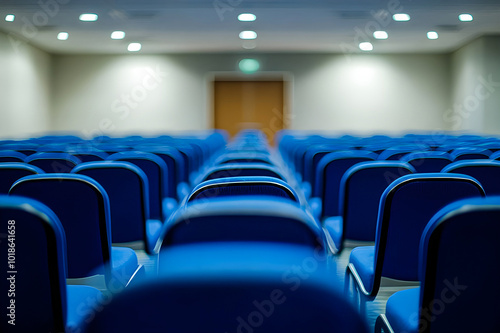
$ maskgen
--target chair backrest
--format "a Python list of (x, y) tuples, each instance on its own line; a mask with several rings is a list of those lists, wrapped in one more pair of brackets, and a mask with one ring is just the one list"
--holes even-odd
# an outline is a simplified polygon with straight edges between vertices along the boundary
[(167, 195), (168, 172), (166, 163), (159, 157), (151, 153), (133, 151), (131, 152), (124, 152), (113, 154), (108, 157), (108, 160), (122, 161), (129, 162), (139, 167), (147, 176), (149, 188), (149, 197), (150, 217), (154, 219), (163, 220), (163, 212), (162, 201)]
[(0, 250), (5, 261), (4, 267), (0, 276), (0, 286), (3, 292), (0, 298), (0, 305), (4, 312), (0, 325), (0, 331), (5, 332), (12, 332), (13, 328), (17, 332), (65, 332), (66, 314), (66, 284), (65, 280), (66, 268), (66, 248), (64, 231), (55, 213), (46, 206), (37, 201), (21, 197), (0, 195), (0, 236)]
[(251, 151), (247, 152), (229, 152), (222, 155), (215, 159), (214, 164), (224, 164), (245, 163), (261, 163), (269, 165), (273, 165), (269, 154), (257, 151)]
[(415, 169), (410, 165), (406, 163), (397, 161), (373, 161), (359, 163), (348, 169), (344, 174), (341, 181), (340, 189), (339, 210), (340, 214), (343, 218), (343, 238), (346, 239), (364, 241), (375, 241), (375, 234), (377, 222), (378, 211), (380, 199), (386, 188), (395, 180), (403, 176), (414, 173)]
[(4, 163), (0, 163), (0, 194), (8, 194), (10, 189), (15, 182), (19, 179), (26, 176), (38, 174), (44, 174), (43, 170), (35, 166), (24, 163), (13, 162), (13, 163), (6, 162)]
[(84, 162), (105, 161), (109, 155), (105, 152), (96, 150), (97, 151), (88, 151), (74, 152), (70, 152), (70, 154), (76, 157), (81, 160), (82, 164)]
[(61, 153), (39, 152), (41, 153), (36, 153), (29, 156), (25, 159), (25, 162), (38, 167), (47, 173), (69, 173), (77, 165), (82, 162), (79, 159), (67, 153)]
[[(24, 162), (26, 155), (21, 153), (14, 150), (4, 150), (0, 151), (0, 163), (9, 162)], [(1, 145), (0, 148), (1, 150)]]
[(453, 150), (450, 154), (450, 155), (453, 159), (453, 161), (470, 160), (475, 159), (489, 159), (490, 154), (491, 156), (491, 151), (487, 149), (482, 148), (468, 147), (461, 147)]
[(167, 166), (168, 173), (167, 196), (170, 197), (176, 197), (178, 184), (185, 181), (185, 177), (184, 172), (185, 172), (184, 159), (183, 155), (175, 148), (162, 146), (160, 147), (156, 146), (149, 146), (145, 145), (136, 147), (136, 150), (152, 153), (163, 159)]
[(195, 332), (260, 332), (264, 333), (295, 332), (325, 333), (329, 332), (360, 333), (368, 332), (363, 318), (346, 298), (333, 281), (336, 277), (328, 274), (325, 262), (315, 261), (315, 270), (308, 273), (305, 280), (292, 273), (300, 263), (309, 263), (314, 258), (310, 249), (299, 246), (272, 244), (223, 243), (180, 246), (161, 252), (159, 260), (162, 267), (158, 277), (136, 286), (131, 286), (111, 300), (89, 325), (89, 331), (97, 333), (114, 331), (121, 332), (129, 331), (190, 333)]
[[(472, 199), (455, 202), (444, 208), (435, 215), (424, 230), (420, 245), (420, 272), (421, 282), (420, 313), (421, 332), (499, 332), (500, 328), (498, 299), (500, 295), (497, 285), (500, 272), (500, 250), (498, 246), (498, 235), (500, 231), (500, 197), (492, 197), (484, 199)], [(482, 318), (474, 321), (472, 318)]]
[(407, 154), (400, 158), (400, 161), (406, 162), (413, 166), (418, 173), (432, 173), (439, 172), (445, 167), (453, 161), (453, 159), (448, 153), (441, 151), (423, 151), (421, 152), (416, 152)]
[(28, 176), (16, 181), (11, 189), (10, 194), (28, 197), (42, 202), (55, 212), (64, 228), (67, 241), (68, 267), (68, 278), (81, 278), (103, 273), (106, 278), (110, 278), (110, 268), (108, 264), (110, 260), (111, 232), (109, 206), (109, 199), (101, 185), (91, 178), (83, 175), (57, 173)]
[(492, 160), (468, 160), (466, 161), (461, 161), (455, 162), (449, 165), (442, 170), (443, 173), (455, 173), (468, 175), (475, 178), (480, 182), (488, 196), (493, 195), (500, 195), (500, 161)]
[(72, 173), (88, 176), (98, 182), (105, 190), (109, 198), (110, 202), (112, 233), (112, 243), (125, 243), (137, 241), (144, 241), (147, 247), (148, 245), (146, 235), (146, 222), (149, 217), (148, 179), (146, 175), (140, 168), (133, 164), (128, 162), (109, 161), (91, 162), (83, 163), (74, 168)]
[(215, 166), (208, 169), (205, 174), (201, 177), (201, 181), (205, 181), (209, 180), (222, 178), (241, 177), (256, 176), (271, 177), (276, 178), (281, 180), (285, 180), (283, 175), (281, 173), (277, 168), (267, 164), (257, 163), (234, 163), (232, 164), (224, 164)]
[(23, 142), (11, 142), (13, 143), (2, 144), (1, 149), (4, 150), (14, 150), (19, 152), (25, 155), (30, 155), (36, 153), (38, 148), (39, 148), (39, 145), (35, 143)]
[(421, 236), (425, 227), (434, 214), (449, 203), (462, 199), (474, 197), (484, 197), (484, 191), (479, 183), (473, 177), (457, 174), (428, 173), (404, 176), (393, 182), (384, 192), (381, 198), (377, 225), (375, 251), (375, 287), (378, 288), (381, 276), (397, 279), (413, 281), (418, 281), (418, 249)]
[(316, 177), (316, 173), (317, 167), (321, 159), (326, 155), (333, 152), (338, 151), (343, 151), (350, 150), (350, 146), (345, 145), (322, 144), (324, 145), (314, 145), (308, 148), (304, 154), (303, 165), (302, 169), (304, 174), (303, 180), (310, 183), (313, 188), (315, 185)]
[(241, 241), (293, 243), (320, 249), (324, 249), (324, 239), (321, 227), (311, 215), (307, 213), (295, 203), (286, 199), (264, 196), (246, 196), (234, 198), (216, 198), (192, 203), (179, 210), (174, 218), (170, 219), (161, 236), (163, 248), (173, 245), (204, 242), (230, 242)]
[(379, 160), (398, 160), (405, 155), (412, 152), (419, 151), (423, 151), (429, 148), (426, 144), (409, 144), (403, 145), (393, 146), (384, 150), (378, 157)]
[(253, 176), (251, 177), (238, 177), (222, 178), (206, 181), (199, 184), (195, 187), (187, 198), (187, 202), (190, 202), (198, 200), (206, 200), (211, 198), (218, 197), (249, 195), (265, 195), (286, 198), (299, 203), (299, 198), (296, 192), (292, 189), (290, 185), (279, 179), (271, 177), (263, 177)]
[(344, 173), (351, 167), (356, 164), (362, 162), (373, 161), (378, 157), (375, 153), (364, 151), (344, 151), (340, 152), (336, 152), (325, 155), (319, 162), (316, 173), (316, 183), (314, 189), (314, 196), (322, 198), (322, 216), (339, 216), (339, 193), (340, 183)]

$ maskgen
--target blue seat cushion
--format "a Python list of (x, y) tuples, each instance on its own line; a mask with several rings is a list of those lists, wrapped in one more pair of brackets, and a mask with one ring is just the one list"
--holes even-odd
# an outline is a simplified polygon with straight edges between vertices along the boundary
[(162, 225), (161, 221), (157, 220), (153, 220), (151, 219), (146, 221), (146, 231), (147, 243), (146, 245), (150, 253), (151, 253), (156, 244), (157, 241), (160, 235)]
[(419, 319), (419, 307), (420, 287), (397, 292), (388, 299), (386, 306), (386, 317), (395, 333), (399, 332), (412, 333), (418, 333)]
[(375, 246), (363, 246), (361, 247), (357, 247), (353, 249), (350, 255), (349, 262), (353, 264), (363, 284), (365, 289), (369, 292), (372, 290), (374, 282), (374, 272), (375, 268), (374, 261)]
[(336, 249), (339, 250), (342, 245), (343, 223), (343, 218), (340, 216), (336, 216), (334, 217), (329, 217), (325, 219), (324, 223), (324, 227), (328, 232), (333, 242)]
[(71, 285), (67, 285), (67, 315), (66, 326), (67, 332), (82, 332), (84, 325), (92, 319), (97, 308), (102, 305), (102, 293), (97, 289), (89, 286)]
[(112, 263), (112, 271), (113, 279), (117, 279), (124, 287), (130, 279), (138, 268), (138, 261), (136, 253), (132, 249), (124, 247), (112, 247), (111, 253)]

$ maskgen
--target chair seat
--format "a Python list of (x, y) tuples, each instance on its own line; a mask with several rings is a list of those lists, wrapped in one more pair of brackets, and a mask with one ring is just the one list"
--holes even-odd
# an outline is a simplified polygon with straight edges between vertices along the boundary
[(373, 289), (374, 277), (374, 258), (375, 246), (361, 246), (353, 249), (350, 255), (349, 261), (355, 268), (363, 284), (365, 289), (369, 292)]
[(67, 285), (67, 313), (66, 328), (68, 332), (76, 332), (86, 325), (86, 322), (93, 318), (95, 309), (102, 305), (102, 294), (97, 288), (86, 286)]
[(420, 287), (406, 290), (400, 291), (392, 295), (388, 300), (386, 306), (386, 317), (395, 333), (401, 332), (410, 333), (417, 333), (419, 324), (419, 307)]
[(124, 247), (111, 247), (112, 268), (113, 272), (112, 273), (113, 277), (117, 279), (121, 282), (123, 286), (126, 286), (129, 280), (133, 277), (134, 273), (138, 270), (138, 261), (136, 253), (132, 249)]
[(153, 250), (159, 237), (161, 232), (162, 224), (159, 220), (147, 220), (146, 225), (146, 232), (147, 242), (146, 246), (148, 246), (152, 248), (149, 250)]
[(324, 228), (325, 228), (334, 244), (333, 245), (335, 248), (335, 252), (339, 251), (340, 247), (342, 246), (343, 224), (343, 218), (340, 216), (336, 216), (334, 217), (330, 217), (325, 219), (324, 224)]

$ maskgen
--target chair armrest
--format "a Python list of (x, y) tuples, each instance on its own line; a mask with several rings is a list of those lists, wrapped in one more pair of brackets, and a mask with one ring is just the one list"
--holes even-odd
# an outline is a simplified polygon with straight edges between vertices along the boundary
[(326, 218), (323, 222), (323, 229), (325, 233), (328, 245), (330, 249), (333, 254), (338, 254), (342, 251), (343, 247), (343, 216), (334, 216)]

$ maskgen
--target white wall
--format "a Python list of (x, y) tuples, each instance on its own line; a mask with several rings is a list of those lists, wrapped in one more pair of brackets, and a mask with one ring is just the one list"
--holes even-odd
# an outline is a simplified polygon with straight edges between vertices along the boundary
[(51, 67), (51, 59), (50, 55), (15, 38), (4, 34), (0, 32), (0, 138), (23, 138), (40, 134), (49, 130), (51, 83), (50, 77)]
[(453, 107), (447, 111), (445, 118), (451, 125), (452, 129), (485, 134), (500, 134), (500, 68), (499, 64), (500, 54), (500, 37), (494, 36), (484, 36), (466, 45), (452, 55), (452, 61), (453, 75), (452, 79), (453, 89)]
[[(447, 129), (443, 116), (449, 107), (450, 95), (450, 78), (449, 55), (350, 55), (348, 59), (345, 55), (313, 54), (254, 54), (254, 58), (259, 59), (264, 72), (281, 71), (291, 73), (293, 77), (291, 115), (291, 127), (297, 129), (368, 133)], [(52, 122), (55, 130), (73, 130), (85, 137), (98, 134), (153, 133), (176, 130), (206, 129), (211, 125), (206, 78), (209, 73), (221, 71), (236, 71), (238, 62), (244, 54), (192, 54), (186, 55), (54, 56), (54, 98)]]

